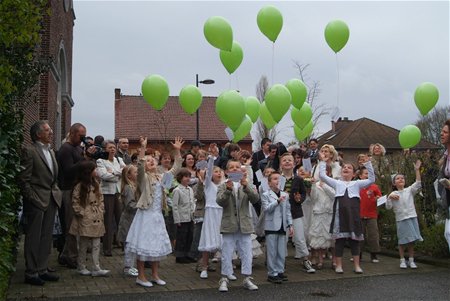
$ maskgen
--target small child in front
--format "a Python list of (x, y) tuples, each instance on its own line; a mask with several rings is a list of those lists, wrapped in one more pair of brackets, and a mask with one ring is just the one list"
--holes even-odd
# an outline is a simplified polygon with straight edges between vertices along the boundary
[(268, 177), (269, 190), (262, 195), (262, 208), (265, 214), (265, 230), (267, 259), (268, 281), (274, 283), (282, 283), (282, 281), (287, 281), (287, 277), (284, 273), (285, 260), (286, 254), (286, 232), (288, 231), (289, 235), (293, 235), (292, 219), (288, 193), (280, 190), (278, 186), (280, 175), (278, 172), (274, 172)]
[[(230, 179), (218, 186), (217, 198), (217, 202), (223, 209), (221, 224), (220, 230), (223, 236), (222, 251), (222, 260), (221, 271), (222, 277), (219, 283), (219, 291), (224, 292), (228, 292), (228, 280), (227, 275), (233, 275), (232, 256), (236, 246), (241, 262), (241, 274), (245, 277), (243, 281), (243, 286), (250, 290), (257, 290), (258, 288), (252, 281), (252, 242), (251, 235), (254, 231), (252, 220), (249, 214), (249, 209), (250, 203), (255, 204), (259, 199), (258, 194), (253, 190), (246, 177), (242, 176), (240, 181), (234, 182)], [(240, 161), (232, 159), (227, 162), (226, 170), (226, 174), (234, 179), (238, 178), (236, 175), (242, 174)]]

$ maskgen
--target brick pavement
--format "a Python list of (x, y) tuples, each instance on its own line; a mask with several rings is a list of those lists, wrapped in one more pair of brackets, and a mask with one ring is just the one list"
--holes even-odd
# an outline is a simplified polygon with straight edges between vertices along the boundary
[[(60, 277), (60, 281), (53, 283), (48, 282), (42, 287), (33, 286), (23, 283), (24, 277), (24, 271), (23, 244), (20, 244), (16, 271), (11, 280), (7, 298), (11, 300), (41, 298), (48, 298), (116, 294), (193, 290), (200, 289), (217, 288), (220, 277), (220, 263), (215, 265), (218, 271), (209, 273), (209, 279), (200, 279), (199, 274), (195, 270), (196, 264), (175, 264), (175, 258), (171, 255), (165, 260), (161, 262), (160, 271), (160, 277), (168, 282), (166, 286), (155, 286), (151, 288), (143, 288), (135, 284), (135, 278), (127, 277), (122, 274), (123, 252), (117, 248), (113, 250), (113, 257), (105, 257), (101, 256), (100, 261), (103, 268), (111, 270), (111, 276), (105, 277), (79, 276), (76, 271), (59, 266), (57, 262), (56, 251), (51, 255), (50, 266), (56, 269)], [(286, 285), (290, 282), (300, 282), (357, 277), (366, 277), (392, 274), (429, 272), (440, 268), (434, 266), (419, 263), (419, 269), (415, 271), (410, 269), (404, 270), (399, 269), (399, 259), (385, 256), (379, 256), (381, 262), (376, 264), (368, 262), (369, 255), (365, 254), (361, 265), (364, 271), (364, 275), (357, 275), (352, 272), (352, 264), (349, 260), (350, 256), (348, 249), (344, 255), (344, 274), (338, 276), (331, 268), (331, 261), (327, 259), (324, 268), (314, 274), (306, 274), (302, 269), (300, 260), (293, 260), (293, 247), (289, 246), (289, 256), (286, 261), (286, 273), (289, 277), (289, 281)], [(254, 266), (253, 271), (256, 284), (268, 284), (264, 262), (264, 255), (254, 260)], [(239, 280), (230, 282), (231, 287), (240, 287), (242, 283), (239, 267), (235, 272)], [(146, 275), (151, 276), (151, 272), (149, 268)]]

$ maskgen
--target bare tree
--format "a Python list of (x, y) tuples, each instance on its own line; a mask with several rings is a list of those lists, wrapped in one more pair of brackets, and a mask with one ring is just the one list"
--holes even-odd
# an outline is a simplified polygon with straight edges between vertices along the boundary
[[(277, 135), (281, 132), (276, 128), (278, 128), (278, 124), (273, 127), (272, 129), (268, 129), (264, 124), (260, 118), (259, 118), (255, 124), (256, 131), (253, 143), (253, 149), (257, 151), (260, 147), (260, 143), (262, 139), (266, 137), (272, 140), (272, 141), (276, 141)], [(264, 74), (260, 79), (256, 87), (256, 96), (261, 104), (264, 100), (264, 97), (268, 89), (268, 79)]]
[(168, 149), (168, 141), (170, 141), (170, 139), (168, 133), (170, 122), (169, 118), (167, 117), (165, 113), (165, 109), (162, 110), (158, 111), (157, 112), (157, 116), (158, 117), (153, 120), (153, 126), (158, 132), (161, 139), (160, 142), (164, 145), (164, 149)]
[(416, 122), (416, 126), (420, 129), (422, 134), (422, 138), (430, 142), (435, 144), (440, 145), (440, 134), (442, 127), (444, 123), (447, 119), (447, 114), (450, 110), (450, 106), (439, 106), (434, 108), (431, 112), (424, 116), (420, 116)]
[(324, 103), (319, 103), (318, 99), (321, 92), (320, 86), (320, 82), (316, 80), (311, 80), (307, 72), (308, 67), (309, 68), (310, 64), (302, 64), (297, 61), (294, 61), (294, 68), (296, 68), (301, 79), (308, 89), (307, 99), (306, 100), (310, 105), (312, 109), (313, 113), (313, 118), (314, 131), (310, 136), (315, 137), (318, 133), (316, 126), (322, 118), (330, 114), (331, 108)]

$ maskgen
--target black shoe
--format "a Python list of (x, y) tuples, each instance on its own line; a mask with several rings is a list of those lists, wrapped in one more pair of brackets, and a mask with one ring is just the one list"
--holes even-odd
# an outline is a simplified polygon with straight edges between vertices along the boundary
[(277, 283), (275, 284), (280, 284), (282, 283), (282, 279), (277, 276), (268, 276), (267, 280), (269, 281), (267, 282)]
[(186, 259), (192, 263), (196, 263), (198, 261), (194, 258), (190, 257), (186, 257)]
[(38, 286), (43, 286), (45, 283), (45, 281), (39, 277), (37, 276), (29, 277), (25, 276), (25, 283)]
[(279, 273), (277, 276), (283, 281), (288, 281), (288, 277), (285, 275), (283, 274), (285, 273)]
[(54, 282), (59, 280), (59, 276), (55, 274), (53, 274), (46, 272), (48, 273), (41, 274), (40, 273), (39, 278), (45, 281), (50, 281)]
[(110, 252), (103, 252), (103, 255), (106, 257), (112, 257), (112, 253)]
[(64, 256), (59, 256), (58, 259), (58, 263), (63, 266), (65, 266), (70, 269), (77, 269), (77, 263), (68, 258)]
[(176, 259), (176, 263), (184, 264), (188, 264), (192, 262), (191, 261), (185, 257), (177, 257)]

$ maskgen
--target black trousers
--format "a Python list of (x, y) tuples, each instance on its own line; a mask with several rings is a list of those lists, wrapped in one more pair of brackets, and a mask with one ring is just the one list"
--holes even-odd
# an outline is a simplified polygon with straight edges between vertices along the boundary
[(181, 223), (180, 226), (177, 226), (176, 239), (175, 252), (175, 256), (179, 258), (184, 257), (188, 257), (191, 246), (193, 239), (193, 221), (189, 222)]

